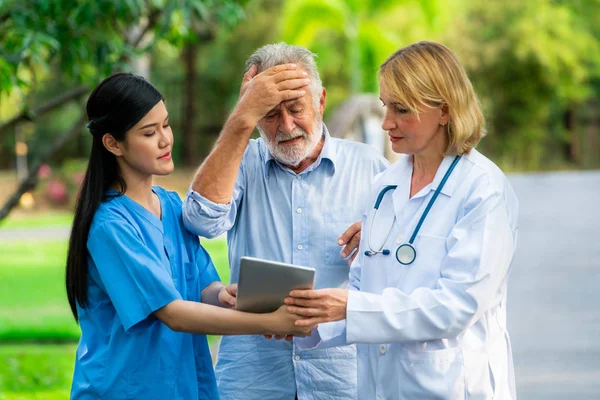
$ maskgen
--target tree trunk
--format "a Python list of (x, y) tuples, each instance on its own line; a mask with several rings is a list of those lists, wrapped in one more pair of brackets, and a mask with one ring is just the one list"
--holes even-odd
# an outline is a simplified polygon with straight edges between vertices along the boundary
[(185, 71), (185, 86), (184, 91), (182, 116), (183, 138), (183, 163), (186, 167), (195, 165), (199, 162), (198, 157), (198, 153), (196, 119), (196, 90), (197, 74), (195, 64), (198, 47), (198, 43), (189, 43), (184, 47), (183, 60)]
[(0, 210), (0, 223), (19, 202), (22, 195), (36, 186), (38, 182), (37, 175), (41, 165), (48, 162), (56, 152), (60, 149), (76, 135), (81, 133), (81, 131), (87, 119), (84, 113), (80, 118), (71, 128), (66, 134), (56, 139), (52, 145), (47, 151), (43, 153), (37, 161), (29, 170), (27, 177), (21, 181), (18, 187), (5, 203)]
[(0, 137), (10, 128), (21, 122), (30, 121), (34, 121), (37, 117), (53, 110), (73, 100), (77, 100), (85, 94), (89, 92), (89, 88), (86, 86), (79, 86), (67, 92), (32, 110), (26, 109), (19, 114), (0, 126)]
[(569, 160), (577, 165), (581, 165), (581, 150), (580, 146), (579, 133), (577, 128), (576, 117), (576, 105), (571, 105), (564, 115), (564, 125), (568, 132), (571, 139), (568, 145), (567, 154)]
[(588, 116), (585, 128), (585, 142), (586, 156), (584, 162), (584, 167), (592, 167), (597, 168), (600, 164), (600, 115), (599, 111), (600, 102), (594, 98), (593, 98), (588, 101), (586, 105), (588, 108)]

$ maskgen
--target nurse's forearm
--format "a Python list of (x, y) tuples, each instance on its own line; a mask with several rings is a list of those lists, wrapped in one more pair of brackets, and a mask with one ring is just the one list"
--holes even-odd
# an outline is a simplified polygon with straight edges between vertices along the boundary
[(247, 334), (265, 334), (269, 332), (271, 321), (270, 314), (255, 314), (226, 309), (207, 304), (182, 300), (175, 300), (164, 307), (154, 312), (156, 317), (175, 331), (202, 334), (230, 335)]
[(240, 112), (234, 110), (226, 122), (214, 148), (200, 167), (192, 183), (193, 190), (212, 202), (225, 205), (231, 201), (236, 180), (242, 159), (255, 125)]

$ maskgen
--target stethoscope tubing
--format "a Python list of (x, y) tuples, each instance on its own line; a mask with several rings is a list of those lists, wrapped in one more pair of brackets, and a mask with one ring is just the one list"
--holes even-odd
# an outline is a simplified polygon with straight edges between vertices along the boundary
[[(400, 245), (396, 250), (396, 258), (399, 263), (405, 265), (411, 264), (416, 258), (416, 250), (413, 245), (417, 235), (430, 210), (457, 164), (461, 157), (460, 155), (457, 155), (448, 169), (445, 174), (426, 207), (417, 224), (408, 242)], [(385, 194), (389, 191), (397, 189), (397, 185), (388, 185), (381, 190), (376, 200), (373, 213), (371, 215), (367, 243), (369, 249), (364, 252), (366, 256), (370, 257), (377, 254), (389, 255), (390, 253), (389, 249), (383, 249), (388, 239), (396, 220), (395, 216), (382, 244), (378, 250), (373, 250), (371, 243), (372, 231), (374, 219), (376, 214)], [(412, 259), (407, 262), (402, 262), (399, 253), (404, 247), (409, 247), (412, 251)]]

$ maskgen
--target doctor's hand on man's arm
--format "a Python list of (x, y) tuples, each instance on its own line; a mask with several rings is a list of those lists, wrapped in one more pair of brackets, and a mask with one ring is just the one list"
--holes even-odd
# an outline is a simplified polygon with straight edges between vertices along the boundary
[(343, 246), (344, 247), (341, 253), (342, 257), (345, 258), (351, 255), (348, 261), (348, 264), (352, 264), (358, 253), (357, 249), (358, 249), (361, 237), (361, 233), (362, 221), (358, 221), (351, 225), (338, 239), (338, 245)]

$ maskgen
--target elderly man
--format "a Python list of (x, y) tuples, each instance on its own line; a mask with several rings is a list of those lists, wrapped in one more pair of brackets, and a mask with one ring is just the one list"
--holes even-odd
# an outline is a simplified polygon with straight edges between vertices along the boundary
[[(352, 223), (361, 219), (361, 212), (372, 178), (387, 167), (387, 162), (372, 148), (364, 144), (332, 138), (322, 120), (326, 96), (315, 63), (314, 54), (304, 48), (280, 43), (262, 47), (249, 58), (238, 101), (227, 121), (213, 150), (199, 169), (183, 205), (184, 223), (191, 232), (210, 238), (227, 231), (232, 284), (237, 282), (241, 256), (250, 256), (316, 268), (315, 288), (339, 287), (347, 281), (348, 266), (343, 257), (350, 255), (348, 246), (341, 252), (340, 244), (348, 240), (339, 237)], [(301, 351), (291, 342), (269, 340), (261, 336), (225, 336), (221, 341), (216, 368), (219, 392), (223, 400), (238, 399), (356, 399), (356, 355), (354, 346), (322, 350)], [(255, 125), (262, 138), (250, 140)]]

